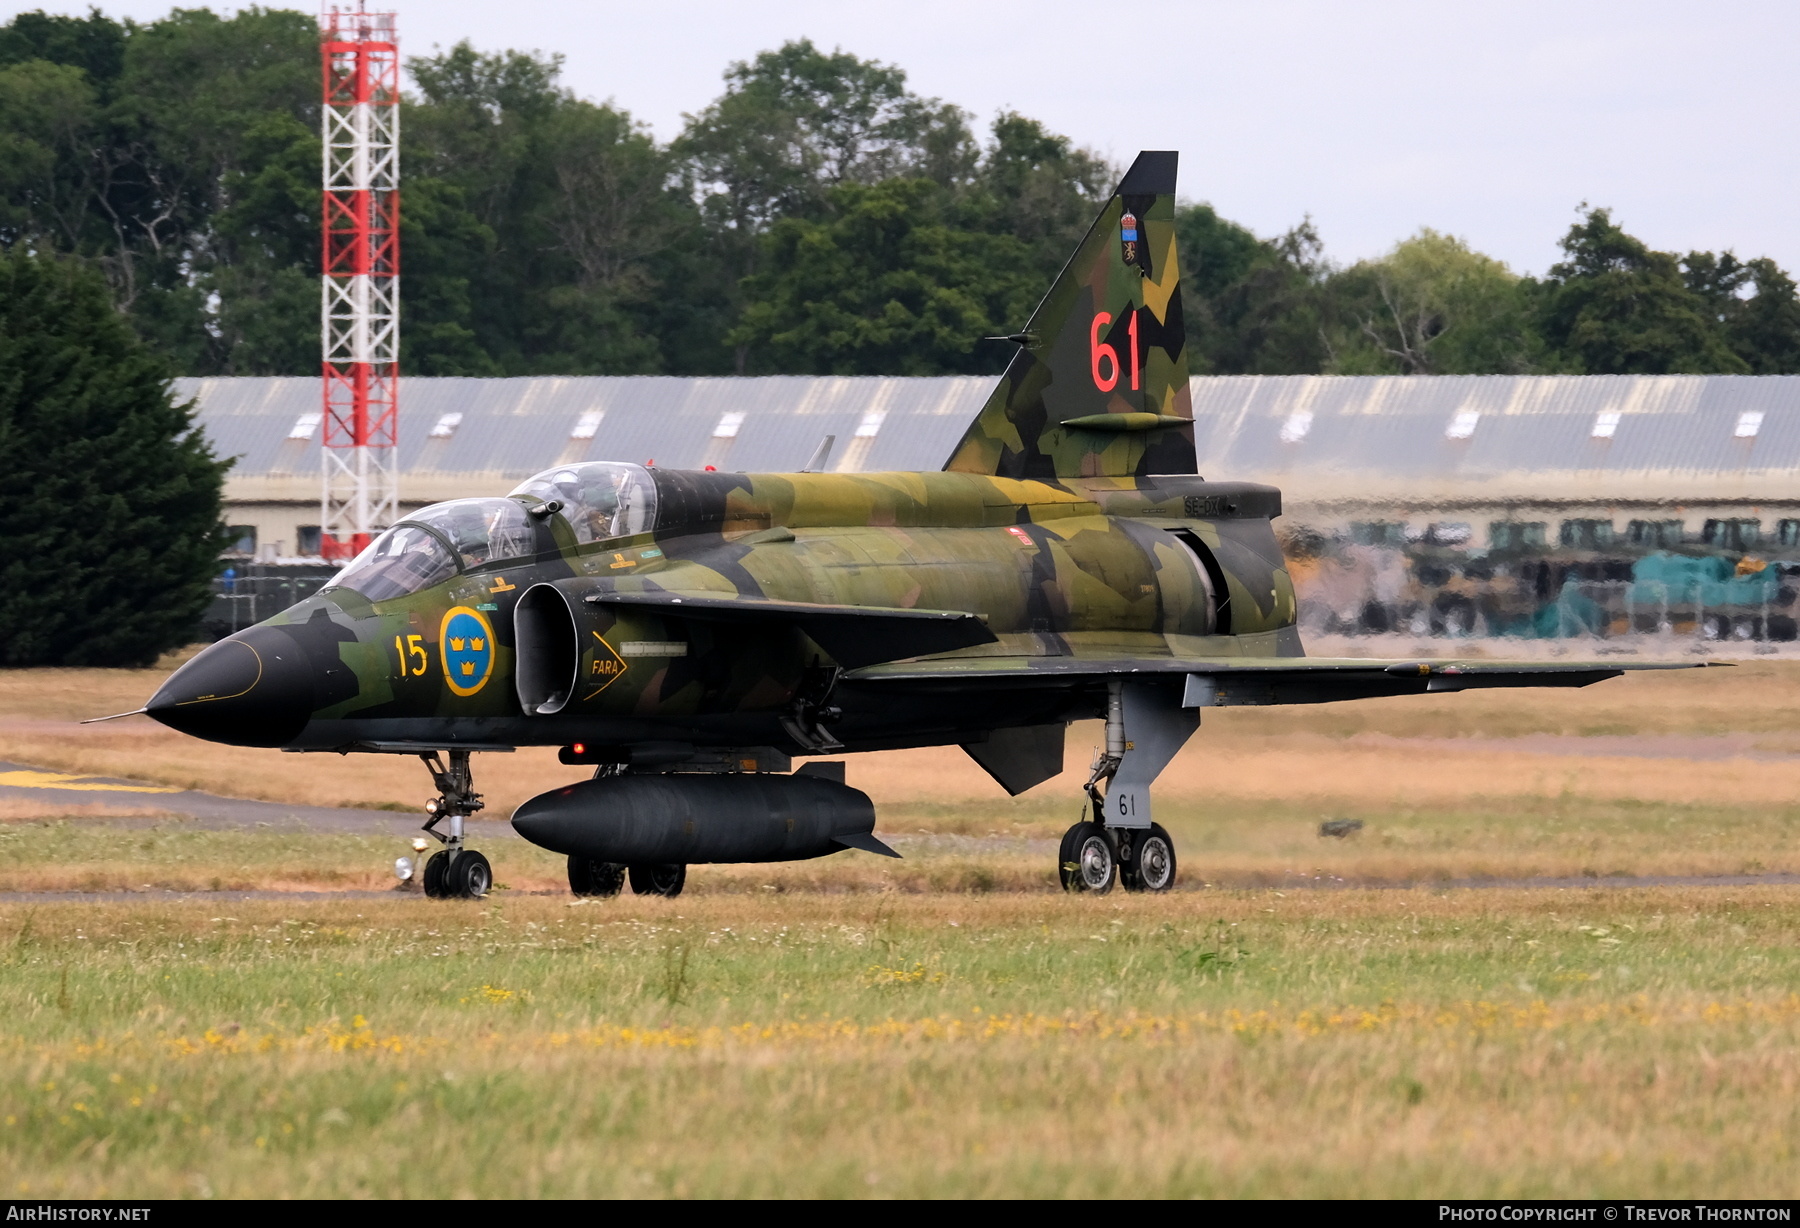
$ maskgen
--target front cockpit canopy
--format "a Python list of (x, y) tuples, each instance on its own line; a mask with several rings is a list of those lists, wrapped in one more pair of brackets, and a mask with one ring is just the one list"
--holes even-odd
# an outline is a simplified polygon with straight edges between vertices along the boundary
[(556, 467), (536, 475), (511, 492), (514, 497), (527, 497), (547, 503), (556, 500), (580, 545), (652, 531), (656, 524), (657, 492), (649, 471), (643, 466), (618, 462), (590, 462)]
[(349, 588), (375, 603), (410, 594), (443, 582), (458, 572), (506, 560), (532, 557), (536, 550), (534, 526), (524, 506), (511, 498), (460, 499), (433, 505), (411, 515), (379, 537), (331, 580), (327, 587)]

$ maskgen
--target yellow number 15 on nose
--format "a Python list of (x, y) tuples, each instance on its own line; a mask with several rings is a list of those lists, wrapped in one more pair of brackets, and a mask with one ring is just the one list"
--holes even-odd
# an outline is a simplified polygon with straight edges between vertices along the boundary
[(396, 650), (399, 662), (399, 673), (400, 677), (415, 676), (423, 676), (426, 672), (430, 657), (423, 644), (423, 636), (418, 634), (404, 636), (404, 645), (401, 636), (395, 636)]

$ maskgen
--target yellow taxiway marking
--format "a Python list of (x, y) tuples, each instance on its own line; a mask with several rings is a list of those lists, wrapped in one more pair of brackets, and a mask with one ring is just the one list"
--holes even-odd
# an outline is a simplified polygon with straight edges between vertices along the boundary
[(87, 791), (110, 791), (144, 793), (173, 793), (183, 791), (177, 787), (112, 783), (85, 777), (33, 770), (0, 771), (0, 786)]

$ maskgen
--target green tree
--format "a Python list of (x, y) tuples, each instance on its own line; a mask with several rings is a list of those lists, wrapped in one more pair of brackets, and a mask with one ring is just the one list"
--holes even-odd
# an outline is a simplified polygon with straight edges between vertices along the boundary
[(1623, 231), (1606, 208), (1593, 208), (1561, 240), (1566, 259), (1553, 266), (1540, 289), (1539, 326), (1545, 339), (1572, 371), (1593, 374), (1743, 373), (1751, 367), (1733, 351), (1717, 313), (1705, 296), (1689, 286), (1674, 255), (1651, 250), (1646, 244)]
[(493, 377), (502, 374), (501, 367), (484, 346), (475, 326), (474, 288), (489, 271), (497, 243), (495, 233), (468, 209), (464, 190), (438, 177), (406, 179), (401, 222), (404, 277), (400, 320), (402, 357), (406, 371), (427, 376)]
[(49, 14), (40, 11), (21, 13), (0, 30), (0, 67), (39, 61), (76, 68), (105, 98), (110, 98), (113, 84), (122, 73), (129, 26), (92, 9), (86, 18)]
[(1189, 342), (1190, 369), (1196, 374), (1302, 374), (1323, 371), (1331, 360), (1325, 330), (1333, 321), (1326, 285), (1332, 267), (1324, 260), (1322, 243), (1309, 218), (1276, 239), (1260, 239), (1244, 227), (1220, 217), (1209, 204), (1183, 206), (1176, 212), (1177, 241), (1184, 274), (1183, 302)]
[(1685, 282), (1705, 302), (1707, 311), (1722, 329), (1730, 347), (1754, 375), (1800, 373), (1800, 302), (1794, 281), (1768, 257), (1741, 262), (1729, 251), (1719, 255), (1709, 252), (1692, 252), (1681, 262)]
[[(692, 283), (669, 274), (682, 268), (682, 249), (697, 246), (697, 211), (682, 187), (673, 157), (624, 111), (579, 100), (559, 85), (560, 59), (513, 52), (485, 55), (464, 42), (439, 55), (408, 61), (422, 96), (409, 106), (405, 126), (407, 309), (403, 314), (403, 346), (424, 351), (410, 369), (452, 373), (629, 374), (664, 369), (658, 326), (671, 321), (664, 300)], [(721, 320), (710, 342), (717, 349), (724, 326)]]
[[(827, 55), (804, 38), (727, 68), (725, 93), (699, 113), (691, 116), (672, 150), (682, 163), (704, 220), (708, 256), (723, 272), (727, 320), (738, 315), (740, 280), (756, 272), (765, 249), (761, 237), (780, 219), (819, 219), (828, 209), (832, 191), (844, 183), (869, 185), (899, 177), (923, 177), (945, 187), (966, 180), (979, 157), (961, 109), (908, 92), (903, 70), (838, 51)], [(749, 353), (740, 341), (731, 355), (732, 368), (745, 371)]]
[(1046, 287), (1090, 227), (1097, 207), (1109, 195), (1119, 173), (1091, 151), (1075, 147), (1069, 138), (1048, 131), (1040, 122), (1006, 111), (994, 119), (988, 144), (972, 174), (960, 177), (953, 186), (959, 202), (958, 223), (972, 230), (1012, 236), (1025, 244)]
[(176, 404), (169, 393), (169, 364), (146, 346), (111, 305), (105, 280), (90, 266), (74, 260), (31, 255), (18, 246), (0, 260), (0, 454), (8, 458), (7, 482), (0, 489), (0, 533), (9, 546), (0, 564), (0, 665), (120, 666), (150, 664), (164, 651), (188, 642), (207, 603), (224, 540), (220, 519), (223, 476), (230, 463), (217, 460), (193, 420), (191, 406)]
[(1025, 319), (1044, 286), (1033, 274), (1027, 245), (1013, 236), (980, 234), (945, 223), (946, 190), (927, 179), (893, 179), (871, 186), (843, 183), (828, 193), (828, 219), (785, 218), (775, 223), (767, 238), (763, 271), (746, 280), (746, 308), (731, 340), (754, 351), (759, 369), (787, 373), (923, 375), (976, 371), (993, 364), (994, 358), (977, 351), (982, 338), (1008, 330)]
[(1425, 228), (1378, 261), (1365, 261), (1333, 275), (1326, 286), (1337, 322), (1328, 338), (1332, 341), (1331, 371), (1347, 374), (1467, 374), (1520, 373), (1544, 369), (1543, 344), (1533, 324), (1531, 300), (1522, 280), (1502, 263), (1469, 248), (1462, 240)]
[[(301, 284), (316, 273), (318, 211), (317, 31), (307, 14), (250, 8), (226, 19), (206, 10), (177, 10), (160, 22), (125, 26), (95, 14), (84, 20), (23, 14), (0, 31), (0, 238), (29, 243), (94, 261), (107, 273), (114, 299), (141, 332), (191, 374), (258, 374), (295, 370), (317, 301), (309, 306)], [(316, 369), (315, 355), (299, 369)]]
[(93, 143), (100, 108), (94, 91), (82, 69), (38, 59), (0, 68), (0, 232), (8, 243), (39, 237), (67, 249), (78, 248), (93, 227), (89, 211), (94, 188), (92, 171), (84, 163)]

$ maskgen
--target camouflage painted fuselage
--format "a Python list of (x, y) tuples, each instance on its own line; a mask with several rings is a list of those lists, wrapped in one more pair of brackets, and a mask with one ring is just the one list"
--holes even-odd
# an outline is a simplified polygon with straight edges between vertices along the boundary
[[(515, 605), (535, 585), (555, 583), (579, 600), (614, 592), (752, 598), (826, 606), (971, 611), (981, 615), (994, 640), (942, 655), (1014, 660), (1024, 667), (1047, 658), (1130, 659), (1298, 656), (1293, 591), (1269, 522), (1280, 496), (1268, 487), (1205, 482), (1194, 476), (1033, 482), (955, 473), (753, 475), (656, 471), (662, 515), (654, 532), (578, 546), (560, 516), (539, 520), (537, 557), (468, 570), (426, 590), (373, 604), (350, 589), (329, 589), (265, 624), (290, 636), (304, 655), (316, 702), (303, 728), (277, 731), (290, 749), (333, 749), (384, 743), (628, 746), (661, 742), (720, 747), (763, 745), (801, 753), (780, 723), (807, 687), (844, 664), (792, 623), (689, 618), (671, 606), (583, 605), (576, 689), (553, 715), (526, 710), (518, 694)], [(951, 694), (897, 694), (858, 687), (855, 668), (836, 674), (832, 731), (847, 749), (956, 743), (996, 728), (1050, 723), (1097, 713), (1105, 686), (1058, 688), (1035, 697), (968, 687)], [(451, 649), (452, 611), (473, 612), (492, 629), (494, 643), (479, 675), (456, 676), (468, 653)], [(859, 659), (884, 659), (877, 644)]]

